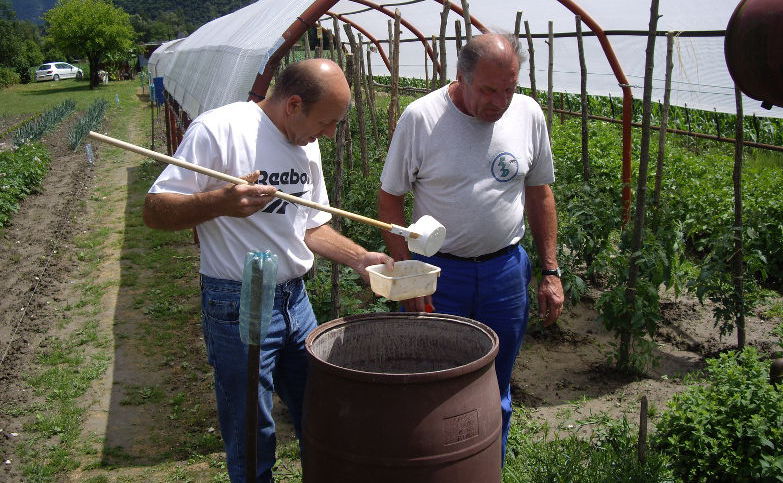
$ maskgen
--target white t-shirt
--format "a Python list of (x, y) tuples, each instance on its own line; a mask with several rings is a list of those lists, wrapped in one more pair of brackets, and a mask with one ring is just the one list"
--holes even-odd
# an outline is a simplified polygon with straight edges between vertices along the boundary
[(539, 105), (531, 97), (516, 94), (501, 119), (493, 123), (485, 122), (462, 113), (453, 103), (448, 94), (448, 85), (409, 104), (399, 119), (381, 177), (381, 188), (388, 193), (398, 196), (412, 190), (414, 195), (413, 221), (424, 215), (431, 215), (446, 227), (446, 237), (441, 251), (464, 257), (479, 256), (518, 242), (524, 234), (524, 217), (525, 187), (549, 184), (554, 181), (552, 157), (544, 115)]
[[(272, 185), (281, 191), (328, 206), (328, 197), (324, 184), (319, 147), (317, 141), (302, 147), (291, 144), (255, 102), (236, 102), (203, 113), (192, 122), (176, 152), (175, 157), (218, 171), (239, 177), (260, 169), (259, 184)], [(222, 216), (197, 225), (201, 254), (201, 274), (216, 278), (241, 281), (245, 256), (248, 251), (269, 249), (278, 256), (278, 283), (303, 275), (313, 264), (313, 254), (304, 243), (305, 230), (319, 226), (330, 220), (331, 214), (274, 198), (265, 208), (246, 218)], [(188, 195), (217, 189), (226, 185), (226, 182), (169, 164), (148, 192), (153, 193), (176, 193)]]

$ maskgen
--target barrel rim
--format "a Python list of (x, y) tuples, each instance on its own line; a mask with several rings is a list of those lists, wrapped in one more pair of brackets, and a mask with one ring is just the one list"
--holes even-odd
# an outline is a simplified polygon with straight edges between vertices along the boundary
[[(488, 326), (475, 320), (464, 317), (449, 314), (414, 312), (390, 312), (386, 313), (359, 314), (338, 318), (320, 325), (307, 336), (305, 345), (311, 364), (316, 364), (323, 369), (350, 379), (393, 384), (398, 383), (422, 383), (453, 378), (479, 371), (492, 365), (499, 349), (499, 340), (497, 334)], [(490, 350), (479, 358), (466, 364), (438, 371), (411, 373), (389, 373), (362, 371), (348, 368), (327, 362), (316, 356), (313, 350), (313, 346), (317, 338), (329, 331), (339, 327), (358, 322), (371, 322), (389, 318), (418, 320), (427, 319), (436, 319), (468, 325), (486, 335), (491, 342)]]

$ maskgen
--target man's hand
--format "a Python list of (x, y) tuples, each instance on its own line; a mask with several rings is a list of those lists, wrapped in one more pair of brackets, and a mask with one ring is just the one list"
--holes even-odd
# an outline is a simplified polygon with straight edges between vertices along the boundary
[(562, 307), (564, 302), (564, 298), (562, 284), (560, 278), (555, 276), (547, 275), (542, 278), (539, 284), (537, 296), (538, 298), (539, 316), (543, 321), (545, 327), (552, 325), (558, 319), (562, 312)]
[(419, 297), (402, 301), (400, 301), (406, 312), (434, 312), (435, 308), (432, 302), (432, 295), (428, 295), (423, 297)]
[(360, 256), (357, 264), (353, 267), (361, 276), (366, 283), (369, 283), (369, 275), (366, 269), (368, 266), (380, 264), (384, 264), (389, 272), (393, 271), (394, 263), (394, 259), (387, 254), (376, 252), (366, 252)]
[(223, 210), (225, 216), (240, 217), (246, 217), (255, 213), (264, 207), (273, 199), (273, 195), (277, 190), (274, 186), (255, 184), (260, 174), (260, 170), (241, 177), (251, 184), (245, 185), (238, 185), (230, 184), (223, 188), (222, 196)]

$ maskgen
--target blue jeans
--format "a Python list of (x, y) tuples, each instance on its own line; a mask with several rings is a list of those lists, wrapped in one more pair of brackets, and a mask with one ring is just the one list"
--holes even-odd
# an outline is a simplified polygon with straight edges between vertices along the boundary
[[(274, 307), (268, 333), (261, 345), (259, 369), (257, 447), (257, 482), (271, 482), (276, 448), (275, 425), (272, 415), (272, 394), (275, 390), (287, 405), (298, 439), (301, 435), (302, 408), (307, 369), (306, 336), (316, 327), (317, 323), (302, 280), (298, 278), (279, 284), (276, 288)], [(247, 386), (247, 361), (248, 347), (240, 339), (238, 322), (241, 282), (213, 278), (201, 275), (202, 308), (202, 325), (209, 363), (213, 366), (215, 390), (220, 427), (226, 453), (228, 472), (232, 482), (245, 482), (245, 402)]]
[(524, 248), (518, 249), (489, 260), (480, 262), (453, 259), (437, 256), (429, 257), (413, 254), (414, 258), (442, 268), (436, 291), (432, 297), (436, 312), (467, 317), (486, 324), (496, 332), (499, 338), (499, 352), (494, 362), (500, 392), (502, 416), (502, 454), (504, 459), (512, 411), (510, 383), (513, 366), (522, 344), (528, 321), (529, 304), (527, 290), (531, 275), (530, 263)]

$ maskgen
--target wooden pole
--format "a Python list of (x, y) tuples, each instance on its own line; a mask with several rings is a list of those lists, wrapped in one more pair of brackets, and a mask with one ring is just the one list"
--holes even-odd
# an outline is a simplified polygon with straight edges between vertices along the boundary
[(516, 14), (515, 24), (514, 31), (514, 37), (518, 39), (519, 39), (520, 35), (521, 21), (523, 13), (522, 11), (517, 11)]
[(302, 38), (303, 40), (304, 48), (304, 52), (305, 58), (311, 58), (310, 42), (309, 29), (310, 28), (306, 29)]
[(389, 136), (389, 141), (391, 141), (399, 115), (399, 62), (400, 58), (399, 54), (400, 30), (400, 13), (399, 9), (395, 9), (395, 14), (393, 34), (393, 41), (392, 68), (391, 79), (390, 100), (388, 112)]
[[(424, 60), (425, 78), (424, 76), (425, 85), (429, 83), (430, 76), (429, 73), (429, 56), (425, 48), (424, 55)], [(434, 70), (434, 65), (433, 68)]]
[(455, 42), (457, 54), (459, 54), (463, 44), (462, 39), (462, 25), (460, 20), (455, 20)]
[[(330, 199), (332, 205), (339, 208), (342, 204), (343, 176), (345, 157), (345, 132), (347, 128), (347, 118), (338, 123), (335, 138), (335, 165), (333, 189), (331, 194)], [(331, 267), (331, 286), (332, 318), (336, 318), (340, 317), (341, 309), (340, 281), (340, 266), (336, 262), (332, 262)], [(332, 226), (336, 231), (341, 232), (341, 219), (337, 216), (332, 222)]]
[(743, 233), (742, 175), (744, 130), (744, 121), (742, 101), (742, 94), (739, 88), (735, 84), (736, 113), (735, 140), (735, 158), (733, 174), (734, 198), (734, 225), (733, 229), (734, 247), (731, 261), (735, 296), (738, 303), (735, 309), (735, 322), (737, 329), (737, 341), (738, 349), (742, 350), (746, 344), (745, 317), (744, 280), (744, 258)]
[(357, 42), (354, 36), (350, 25), (344, 24), (346, 35), (351, 47), (352, 61), (353, 59), (351, 73), (353, 79), (354, 101), (357, 113), (357, 120), (359, 131), (360, 152), (362, 167), (362, 172), (365, 177), (369, 176), (369, 164), (367, 148), (367, 143), (366, 126), (364, 108), (363, 82), (361, 72), (361, 64), (363, 57), (360, 46)]
[(368, 42), (367, 55), (367, 68), (365, 68), (365, 60), (364, 49), (362, 41), (362, 35), (358, 34), (359, 55), (360, 63), (360, 74), (364, 91), (364, 97), (369, 113), (372, 135), (374, 140), (377, 140), (377, 114), (375, 110), (375, 104), (371, 73), (370, 70), (370, 76), (366, 75), (369, 68), (370, 58), (370, 47)]
[(323, 29), (320, 22), (318, 22), (316, 29), (318, 44), (316, 57), (323, 58), (324, 46), (324, 34)]
[(587, 84), (587, 73), (583, 42), (582, 29), (582, 21), (580, 16), (576, 14), (575, 19), (576, 23), (577, 41), (580, 65), (580, 74), (581, 80), (580, 84), (581, 110), (581, 156), (583, 168), (583, 178), (585, 183), (588, 184), (590, 180), (589, 142), (588, 120), (588, 107)]
[(440, 55), (439, 60), (440, 66), (439, 87), (446, 85), (447, 69), (446, 34), (446, 30), (450, 8), (450, 1), (443, 1), (443, 8), (441, 15), (439, 49)]
[(639, 463), (643, 465), (646, 461), (648, 425), (648, 400), (646, 395), (643, 395), (641, 399), (639, 433), (637, 453)]
[[(329, 32), (330, 43), (329, 41), (330, 60), (337, 62), (335, 50), (335, 38), (334, 34), (330, 31), (326, 30)], [(336, 18), (335, 21), (336, 23)]]
[(469, 42), (472, 38), (472, 25), (470, 17), (469, 8), (469, 0), (461, 0), (461, 3), (463, 11), (463, 19), (465, 23), (465, 29), (466, 41)]
[(388, 29), (389, 49), (388, 55), (391, 60), (393, 55), (394, 43), (394, 20), (390, 18), (387, 22)]
[[(658, 10), (659, 0), (651, 0), (649, 30), (646, 53), (645, 74), (643, 93), (643, 103), (642, 126), (637, 186), (636, 207), (629, 261), (630, 265), (625, 295), (626, 307), (634, 307), (640, 267), (640, 260), (642, 249), (645, 217), (647, 182), (649, 159), (652, 82), (654, 63), (654, 55), (658, 18)], [(619, 369), (625, 370), (629, 369), (632, 331), (630, 316), (626, 322), (627, 326), (621, 328), (618, 362)]]
[(662, 182), (665, 150), (666, 130), (668, 126), (670, 105), (671, 86), (673, 66), (673, 50), (674, 32), (667, 32), (667, 49), (665, 75), (664, 98), (661, 115), (658, 144), (658, 149), (656, 165), (656, 169), (655, 184), (653, 196), (653, 206), (656, 210), (656, 221), (657, 219), (657, 210), (659, 207)]
[[(439, 73), (434, 64), (433, 67), (433, 73), (432, 78), (430, 84), (430, 90), (435, 90), (439, 83), (439, 77), (440, 79)], [(436, 36), (432, 35), (431, 39), (432, 43), (432, 48), (436, 59), (439, 55), (438, 48), (438, 42)]]
[(527, 41), (529, 56), (529, 70), (530, 74), (531, 96), (538, 102), (537, 95), (536, 83), (535, 70), (535, 62), (533, 42), (532, 36), (529, 25), (528, 21), (524, 21), (524, 24)]
[(548, 69), (548, 79), (547, 102), (547, 110), (546, 121), (549, 137), (551, 143), (552, 133), (553, 101), (553, 64), (554, 50), (553, 46), (554, 40), (553, 21), (548, 21), (548, 48), (549, 52)]
[(334, 36), (333, 41), (334, 47), (337, 51), (337, 62), (341, 69), (345, 70), (345, 65), (340, 32), (339, 25), (337, 18), (333, 18)]

